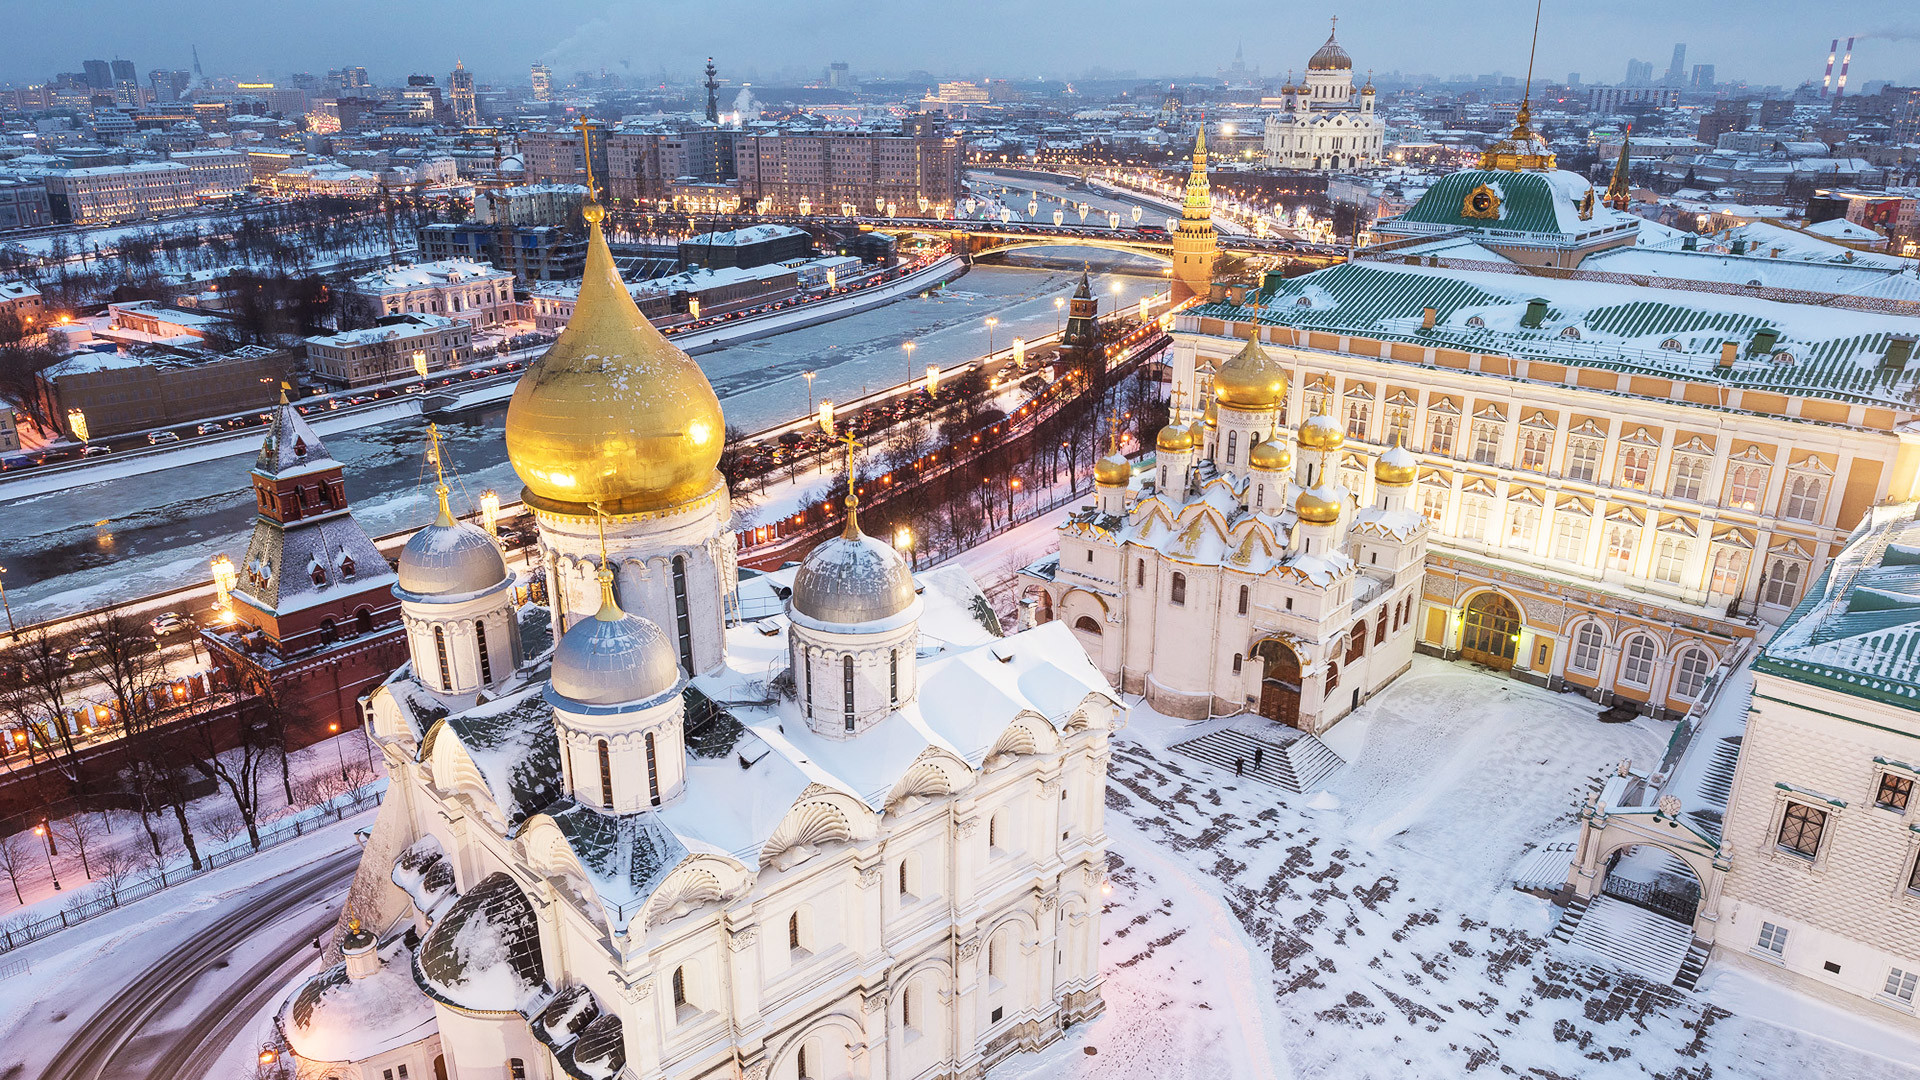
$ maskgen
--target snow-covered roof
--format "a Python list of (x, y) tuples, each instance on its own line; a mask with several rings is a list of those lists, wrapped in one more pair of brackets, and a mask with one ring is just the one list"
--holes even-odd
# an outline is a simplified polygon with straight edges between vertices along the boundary
[(766, 242), (784, 238), (806, 235), (804, 231), (796, 227), (776, 224), (764, 224), (735, 230), (704, 233), (680, 241), (681, 246), (741, 246)]
[(328, 335), (305, 338), (306, 345), (346, 349), (384, 342), (402, 340), (465, 327), (465, 323), (447, 316), (430, 313), (408, 313), (383, 321), (380, 325)]
[(401, 291), (442, 286), (469, 281), (511, 278), (511, 274), (484, 263), (457, 259), (390, 267), (357, 277), (351, 282), (357, 291), (376, 294), (387, 291)]
[(434, 1035), (437, 1031), (433, 1003), (419, 993), (410, 969), (406, 942), (397, 939), (380, 949), (379, 968), (359, 980), (349, 977), (345, 960), (312, 977), (282, 1007), (274, 1020), (296, 1054), (311, 1062), (356, 1063)]
[(497, 871), (480, 880), (459, 897), (422, 940), (414, 960), (414, 982), (431, 997), (468, 1010), (487, 1012), (529, 1011), (540, 1004), (547, 993), (536, 913), (516, 882), (507, 873)]

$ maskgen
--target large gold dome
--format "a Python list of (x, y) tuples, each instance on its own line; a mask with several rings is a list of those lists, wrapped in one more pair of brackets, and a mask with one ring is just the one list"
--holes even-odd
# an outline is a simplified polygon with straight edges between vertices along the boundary
[(1271, 357), (1255, 340), (1249, 339), (1244, 347), (1220, 367), (1213, 380), (1216, 399), (1221, 404), (1245, 410), (1262, 410), (1274, 408), (1285, 395), (1287, 387), (1287, 369)]
[(724, 420), (718, 399), (698, 364), (671, 343), (642, 316), (619, 277), (601, 229), (602, 207), (588, 204), (589, 245), (580, 292), (571, 319), (559, 337), (519, 380), (509, 404), (504, 431), (510, 462), (526, 486), (526, 501), (535, 508), (586, 515), (596, 503), (608, 514), (639, 512), (691, 500), (719, 481), (715, 472), (724, 439)]

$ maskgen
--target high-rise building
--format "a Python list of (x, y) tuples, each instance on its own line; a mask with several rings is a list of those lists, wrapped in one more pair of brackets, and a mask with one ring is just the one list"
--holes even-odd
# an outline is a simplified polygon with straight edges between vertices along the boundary
[(464, 67), (463, 61), (456, 61), (456, 67), (450, 75), (450, 100), (455, 124), (463, 126), (476, 126), (478, 122), (477, 106), (472, 75)]
[(1692, 69), (1691, 84), (1694, 88), (1707, 90), (1711, 90), (1715, 84), (1715, 64), (1695, 64)]
[(1684, 85), (1686, 73), (1685, 62), (1686, 45), (1682, 43), (1675, 43), (1670, 64), (1663, 81), (1666, 85), (1675, 86)]
[(183, 70), (156, 69), (149, 72), (148, 80), (156, 102), (163, 103), (171, 103), (179, 101), (181, 95), (191, 83), (191, 72)]
[(837, 61), (829, 64), (827, 82), (828, 88), (839, 89), (851, 89), (854, 85), (854, 81), (850, 71), (850, 65), (843, 61)]
[(101, 90), (111, 89), (113, 81), (112, 69), (108, 62), (103, 60), (85, 60), (82, 65), (88, 87), (92, 89)]
[(1643, 61), (1636, 59), (1630, 59), (1627, 65), (1626, 75), (1623, 81), (1623, 85), (1632, 86), (1643, 86), (1649, 84), (1652, 80), (1652, 65), (1650, 61)]
[(1570, 72), (1567, 77), (1567, 84), (1571, 87), (1578, 87), (1581, 83), (1581, 73), (1577, 72)]
[(552, 100), (551, 83), (551, 71), (547, 65), (539, 64), (532, 64), (531, 69), (531, 84), (533, 96), (536, 101), (546, 102)]
[(111, 62), (110, 69), (113, 80), (116, 84), (123, 83), (137, 83), (138, 79), (136, 67), (132, 61), (124, 59), (116, 59)]

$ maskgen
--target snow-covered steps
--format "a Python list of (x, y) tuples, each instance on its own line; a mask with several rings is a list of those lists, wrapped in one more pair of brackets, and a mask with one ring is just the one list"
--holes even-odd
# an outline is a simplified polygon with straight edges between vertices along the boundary
[(1524, 891), (1552, 893), (1566, 884), (1569, 870), (1577, 845), (1576, 841), (1568, 840), (1532, 846), (1516, 865), (1510, 876), (1513, 888)]
[(1302, 731), (1261, 719), (1241, 720), (1219, 730), (1170, 747), (1215, 766), (1300, 794), (1312, 791), (1345, 762), (1316, 737)]
[(1594, 899), (1573, 928), (1568, 944), (1571, 948), (1600, 956), (1657, 984), (1675, 984), (1694, 944), (1691, 927), (1632, 904), (1605, 895)]
[(1550, 934), (1551, 939), (1564, 944), (1571, 941), (1572, 936), (1577, 929), (1591, 903), (1591, 898), (1576, 895), (1571, 897), (1561, 910), (1560, 916)]
[(1691, 991), (1696, 988), (1698, 980), (1703, 973), (1711, 953), (1713, 946), (1695, 939), (1673, 984), (1683, 989)]

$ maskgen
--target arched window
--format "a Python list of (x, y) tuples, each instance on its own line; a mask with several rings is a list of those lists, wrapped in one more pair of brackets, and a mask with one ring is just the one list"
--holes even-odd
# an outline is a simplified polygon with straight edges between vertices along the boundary
[(1648, 477), (1651, 458), (1650, 451), (1644, 448), (1630, 448), (1623, 451), (1620, 458), (1620, 482), (1622, 486), (1644, 490), (1648, 485)]
[(1366, 650), (1368, 629), (1367, 623), (1363, 620), (1355, 624), (1349, 635), (1345, 656), (1345, 661), (1350, 664), (1363, 656)]
[(1184, 605), (1186, 600), (1186, 579), (1184, 573), (1176, 572), (1171, 575), (1170, 602), (1176, 605)]
[(896, 648), (889, 651), (890, 704), (896, 707), (899, 703), (899, 650)]
[(1741, 588), (1746, 559), (1746, 551), (1728, 546), (1717, 546), (1714, 551), (1709, 590), (1713, 593), (1726, 596), (1737, 595)]
[(1329, 695), (1338, 685), (1338, 665), (1331, 662), (1328, 663), (1327, 670), (1325, 690)]
[(1229, 430), (1228, 434), (1225, 452), (1225, 462), (1232, 465), (1235, 461), (1237, 447), (1237, 438), (1238, 432)]
[(681, 665), (690, 676), (696, 671), (692, 655), (691, 634), (686, 563), (684, 556), (675, 555), (672, 560), (672, 579), (676, 624)]
[(901, 995), (901, 1019), (902, 1027), (910, 1031), (915, 1030), (913, 1026), (913, 1006), (914, 989), (911, 985), (903, 989)]
[(1144, 557), (1136, 560), (1136, 587), (1144, 587), (1145, 567)]
[(1250, 598), (1250, 590), (1248, 585), (1241, 585), (1238, 590), (1237, 614), (1244, 617), (1249, 614)]
[(791, 952), (802, 949), (802, 941), (799, 911), (795, 911), (789, 916), (788, 927), (789, 947)]
[(481, 619), (474, 622), (474, 628), (481, 679), (484, 684), (491, 684), (491, 665), (484, 623)]
[(1763, 496), (1764, 472), (1758, 465), (1742, 465), (1734, 468), (1730, 476), (1727, 500), (1727, 508), (1751, 511), (1757, 510)]
[(1637, 542), (1637, 529), (1631, 526), (1615, 525), (1609, 529), (1606, 568), (1624, 572), (1631, 571)]
[(898, 884), (899, 894), (903, 897), (911, 898), (912, 894), (910, 886), (911, 882), (910, 859), (903, 856), (898, 869)]
[(1642, 634), (1629, 639), (1623, 651), (1622, 681), (1642, 688), (1650, 686), (1657, 652), (1653, 639), (1649, 636)]
[(854, 661), (852, 655), (845, 655), (843, 661), (844, 723), (846, 731), (853, 731), (855, 727), (855, 698)]
[(1675, 666), (1674, 695), (1689, 701), (1696, 700), (1706, 685), (1713, 666), (1710, 654), (1702, 648), (1691, 648), (1682, 653)]
[(813, 698), (813, 669), (811, 652), (803, 650), (803, 659), (805, 690), (805, 703), (808, 714), (812, 716)]
[[(1384, 644), (1388, 631), (1388, 612), (1383, 608), (1379, 614), (1376, 621), (1374, 642), (1375, 646)], [(1397, 615), (1398, 610), (1396, 605), (1395, 614)], [(1398, 623), (1396, 618), (1395, 627)]]
[(990, 939), (986, 950), (987, 956), (987, 974), (989, 978), (996, 979), (1002, 974), (1003, 965), (1001, 955), (1004, 951), (1004, 944), (999, 938)]
[(355, 576), (356, 570), (356, 565), (353, 559), (349, 556), (343, 555), (340, 564), (340, 571), (343, 578), (350, 580)]
[(311, 570), (311, 579), (314, 585), (323, 587), (326, 583), (326, 576), (324, 568), (316, 563)]
[(1257, 485), (1255, 491), (1255, 509), (1263, 509), (1264, 505), (1264, 493), (1266, 484), (1262, 483)]
[(1672, 476), (1671, 493), (1672, 497), (1698, 501), (1705, 480), (1707, 464), (1704, 458), (1690, 457), (1678, 457), (1673, 469)]
[[(519, 1058), (510, 1058), (509, 1063), (509, 1072), (510, 1080), (527, 1080), (527, 1073), (524, 1060)], [(444, 1075), (444, 1055), (436, 1058), (436, 1075)]]
[(688, 1009), (692, 1006), (689, 1001), (685, 966), (675, 968), (671, 981), (673, 1003), (677, 1011)]
[(1657, 549), (1653, 574), (1655, 579), (1671, 583), (1681, 583), (1690, 554), (1690, 543), (1682, 537), (1666, 536), (1661, 538)]
[(1797, 601), (1803, 566), (1796, 561), (1785, 559), (1775, 559), (1768, 572), (1762, 598), (1765, 602), (1789, 608)]
[(1581, 625), (1575, 632), (1570, 664), (1573, 670), (1588, 674), (1597, 674), (1601, 661), (1605, 639), (1604, 631), (1598, 623), (1589, 621)]
[(370, 633), (373, 629), (373, 621), (371, 609), (366, 608), (360, 608), (355, 615), (356, 633), (361, 634)]
[(1076, 631), (1081, 631), (1098, 636), (1103, 633), (1098, 622), (1090, 616), (1083, 615), (1075, 620), (1073, 627)]
[(809, 1080), (807, 1047), (804, 1043), (798, 1048), (796, 1056), (796, 1074), (797, 1080)]
[(444, 630), (442, 626), (436, 624), (433, 628), (433, 638), (437, 657), (440, 688), (443, 692), (451, 691), (450, 665)]
[(654, 806), (661, 806), (661, 799), (655, 739), (654, 733), (649, 732), (644, 735), (644, 749), (648, 780), (650, 804)]
[(602, 802), (605, 808), (611, 809), (614, 803), (610, 757), (610, 747), (607, 740), (601, 738), (597, 745), (600, 786)]
[(1815, 521), (1819, 511), (1823, 486), (1820, 478), (1808, 476), (1796, 476), (1792, 481), (1782, 511), (1782, 517), (1806, 521)]
[(338, 635), (337, 626), (332, 618), (324, 618), (320, 625), (320, 637), (323, 642), (330, 643), (336, 640)]

